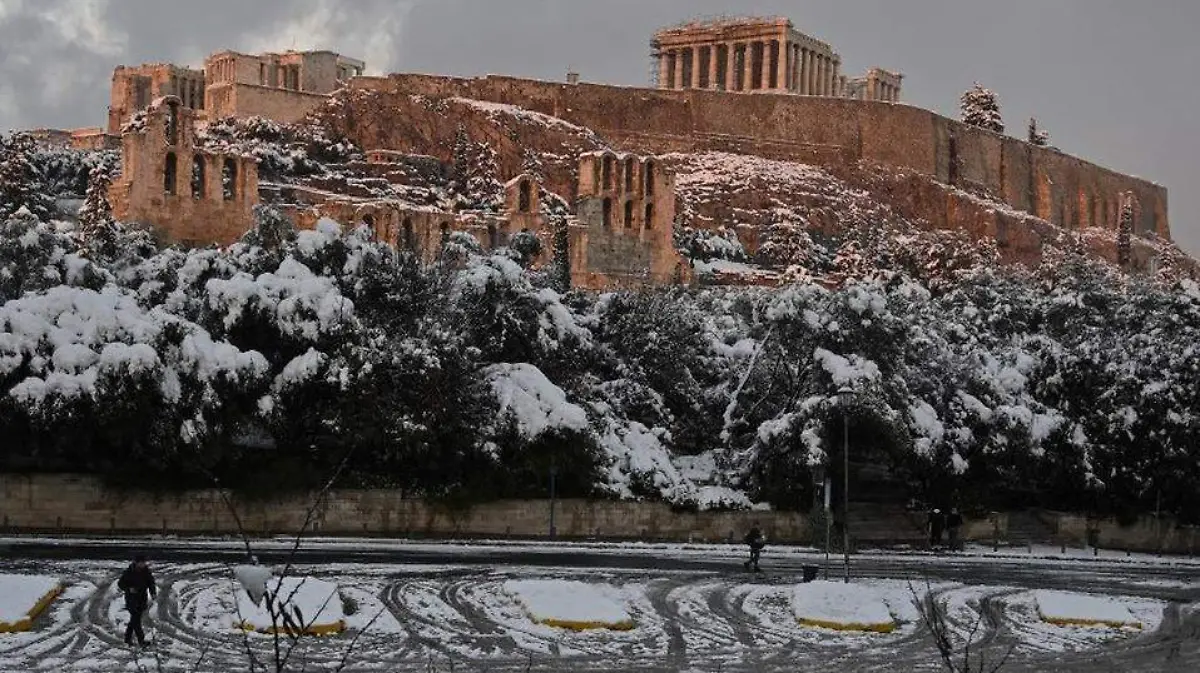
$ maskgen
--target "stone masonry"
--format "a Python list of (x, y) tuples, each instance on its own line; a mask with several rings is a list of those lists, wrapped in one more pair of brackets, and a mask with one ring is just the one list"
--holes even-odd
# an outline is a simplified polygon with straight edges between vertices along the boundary
[(246, 232), (253, 224), (253, 207), (258, 201), (258, 176), (256, 160), (250, 158), (208, 153), (196, 147), (196, 111), (184, 106), (179, 97), (167, 96), (152, 102), (142, 117), (129, 124), (122, 138), (122, 166), (120, 175), (109, 189), (115, 219), (152, 225), (161, 240), (186, 244), (231, 243)]

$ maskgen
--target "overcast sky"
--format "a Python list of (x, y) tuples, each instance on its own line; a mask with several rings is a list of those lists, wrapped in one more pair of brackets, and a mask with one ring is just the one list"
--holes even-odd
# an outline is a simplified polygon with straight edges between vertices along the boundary
[(325, 48), (367, 60), (370, 72), (413, 71), (459, 75), (495, 73), (560, 80), (572, 66), (588, 81), (640, 86), (649, 82), (648, 40), (656, 27), (695, 17), (728, 13), (788, 16), (799, 30), (830, 42), (843, 58), (843, 72), (853, 74), (875, 64), (904, 72), (904, 101), (955, 116), (959, 94), (977, 80), (998, 93), (1009, 132), (1023, 138), (1029, 116), (1035, 116), (1063, 151), (1167, 185), (1170, 191), (1170, 216), (1174, 237), (1195, 256), (1200, 253), (1200, 87), (1193, 80), (1200, 61), (1200, 0), (643, 0), (105, 0), (0, 0), (0, 128), (102, 126), (113, 66), (157, 61), (201, 65), (205, 54), (227, 47), (244, 51)]

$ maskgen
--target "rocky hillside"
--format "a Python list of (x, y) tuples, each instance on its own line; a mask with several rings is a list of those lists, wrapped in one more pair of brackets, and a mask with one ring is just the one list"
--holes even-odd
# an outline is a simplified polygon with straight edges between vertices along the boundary
[[(838, 282), (844, 275), (830, 264), (842, 253), (861, 254), (900, 238), (932, 255), (957, 257), (974, 255), (970, 247), (980, 247), (987, 261), (1037, 266), (1048, 248), (1079, 250), (1111, 262), (1117, 261), (1117, 232), (1092, 229), (1072, 233), (982, 194), (969, 193), (923, 176), (872, 165), (825, 168), (734, 153), (669, 154), (661, 158), (677, 174), (679, 225), (684, 236), (679, 246), (703, 264), (716, 259), (747, 266), (741, 280), (776, 279), (798, 265), (808, 274)], [(311, 121), (332, 137), (343, 137), (365, 150), (383, 149), (453, 161), (456, 137), (462, 134), (493, 149), (500, 181), (526, 170), (541, 175), (548, 190), (570, 201), (574, 193), (579, 154), (611, 147), (594, 131), (551, 116), (509, 105), (465, 99), (355, 91), (336, 96)], [(1197, 264), (1167, 240), (1136, 236), (1131, 244), (1133, 267), (1196, 275)], [(963, 261), (921, 259), (912, 260), (913, 265), (960, 266)], [(798, 251), (796, 237), (804, 239)]]

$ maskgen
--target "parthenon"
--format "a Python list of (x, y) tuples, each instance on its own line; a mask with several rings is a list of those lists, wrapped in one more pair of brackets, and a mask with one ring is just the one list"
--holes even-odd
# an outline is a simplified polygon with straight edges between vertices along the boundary
[(830, 44), (797, 31), (788, 18), (725, 18), (709, 21), (691, 22), (656, 31), (652, 44), (657, 84), (659, 89), (707, 89), (736, 92), (766, 92), (835, 97), (849, 96), (866, 100), (899, 101), (901, 75), (879, 68), (872, 68), (865, 77), (850, 79), (841, 74), (841, 58)]

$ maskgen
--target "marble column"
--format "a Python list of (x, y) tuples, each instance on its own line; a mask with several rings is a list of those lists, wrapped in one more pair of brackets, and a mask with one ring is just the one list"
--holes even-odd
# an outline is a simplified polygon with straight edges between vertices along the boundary
[(675, 51), (675, 70), (672, 88), (678, 90), (683, 88), (684, 58), (685, 49), (680, 49)]
[(771, 81), (770, 77), (771, 71), (771, 55), (773, 40), (762, 40), (762, 61), (760, 69), (761, 71), (761, 90), (770, 90), (771, 86)]
[(744, 51), (745, 57), (742, 63), (742, 91), (750, 91), (754, 86), (754, 42), (746, 42)]
[(694, 89), (699, 88), (701, 61), (700, 58), (701, 50), (700, 46), (690, 49), (691, 53), (691, 66), (690, 81), (687, 87)]
[(780, 55), (779, 66), (782, 72), (782, 76), (779, 83), (780, 88), (784, 91), (790, 91), (791, 87), (791, 44), (785, 41), (781, 43), (779, 55)]
[(808, 51), (803, 47), (798, 47), (798, 76), (795, 84), (797, 93), (806, 95), (807, 91), (808, 65)]
[(818, 77), (816, 89), (816, 94), (820, 96), (826, 95), (825, 91), (828, 75), (828, 60), (822, 55), (818, 57), (818, 64), (817, 69)]
[(726, 50), (725, 77), (725, 91), (736, 91), (735, 82), (736, 44), (731, 42), (725, 44)]
[(661, 89), (667, 89), (671, 86), (668, 81), (669, 75), (668, 65), (669, 63), (669, 52), (660, 52), (658, 56), (658, 87)]
[(774, 89), (777, 91), (787, 91), (787, 43), (783, 40), (774, 40), (772, 50), (775, 57), (774, 65), (775, 79), (775, 85)]
[(791, 87), (791, 91), (798, 93), (801, 89), (800, 80), (801, 66), (800, 62), (801, 48), (794, 43), (791, 47), (792, 59), (791, 64), (792, 70)]
[(833, 67), (831, 81), (831, 85), (830, 96), (836, 96), (840, 95), (839, 87), (840, 71), (840, 60), (835, 59), (833, 63)]
[(805, 49), (804, 65), (805, 69), (804, 84), (804, 94), (812, 96), (815, 82), (815, 54), (810, 50)]

